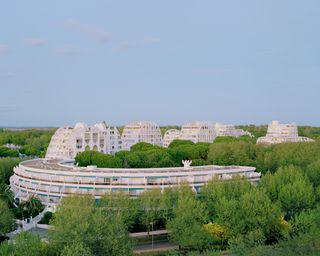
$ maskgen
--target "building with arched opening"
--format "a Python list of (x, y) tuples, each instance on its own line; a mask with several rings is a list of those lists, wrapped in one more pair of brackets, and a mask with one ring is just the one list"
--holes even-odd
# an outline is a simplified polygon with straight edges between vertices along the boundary
[(185, 124), (181, 127), (180, 138), (182, 140), (189, 140), (195, 143), (201, 142), (205, 142), (212, 143), (216, 137), (216, 133), (215, 131), (214, 124), (209, 122), (193, 122)]
[(230, 124), (215, 123), (215, 130), (217, 138), (219, 136), (226, 136), (237, 137), (244, 136), (246, 135), (251, 137), (252, 136), (249, 132), (245, 131), (242, 129), (236, 129), (234, 125)]
[(162, 146), (162, 137), (161, 133), (160, 128), (156, 123), (148, 121), (142, 121), (140, 122), (132, 123), (125, 125), (124, 129), (123, 130), (121, 138), (122, 140), (122, 149), (125, 150), (130, 150), (131, 146), (135, 144), (140, 142), (144, 142), (149, 143), (153, 145)]
[(180, 138), (181, 133), (180, 130), (174, 129), (170, 129), (166, 131), (163, 138), (163, 147), (168, 147), (173, 140), (181, 139)]
[(114, 154), (121, 149), (121, 138), (119, 133), (116, 127), (109, 126), (104, 122), (89, 126), (84, 123), (77, 123), (74, 128), (70, 127), (63, 127), (58, 129), (53, 136), (48, 147), (46, 155), (46, 159), (74, 159), (78, 152), (82, 152), (86, 150), (91, 150), (98, 151), (103, 153)]

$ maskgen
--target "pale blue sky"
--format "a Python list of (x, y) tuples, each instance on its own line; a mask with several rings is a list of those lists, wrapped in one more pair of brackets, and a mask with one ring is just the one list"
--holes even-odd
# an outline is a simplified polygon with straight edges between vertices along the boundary
[(188, 121), (205, 120), (237, 124), (253, 123), (258, 124), (268, 123), (273, 119), (301, 124), (320, 125), (320, 1), (267, 0), (263, 1), (229, 0), (221, 1), (155, 0), (99, 1), (62, 0), (48, 1), (11, 1), (1, 1), (0, 19), (0, 126), (50, 126), (71, 125), (79, 121), (92, 123), (103, 120), (112, 125), (119, 125), (138, 120), (152, 120), (160, 124), (180, 124)]

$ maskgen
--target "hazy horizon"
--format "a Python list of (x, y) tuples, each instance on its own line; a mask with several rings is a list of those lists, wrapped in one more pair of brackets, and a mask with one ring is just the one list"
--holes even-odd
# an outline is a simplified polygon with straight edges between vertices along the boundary
[(274, 120), (301, 125), (320, 126), (320, 100), (320, 36), (316, 29), (320, 26), (319, 1), (234, 1), (143, 1), (99, 1), (81, 2), (73, 0), (67, 1), (41, 2), (32, 0), (27, 2), (13, 1), (3, 1), (0, 22), (1, 35), (0, 43), (0, 126), (20, 127), (71, 126), (78, 122), (95, 123), (105, 120), (108, 124), (117, 126), (140, 120), (151, 120), (162, 126), (178, 124), (199, 120), (236, 124), (267, 124)]

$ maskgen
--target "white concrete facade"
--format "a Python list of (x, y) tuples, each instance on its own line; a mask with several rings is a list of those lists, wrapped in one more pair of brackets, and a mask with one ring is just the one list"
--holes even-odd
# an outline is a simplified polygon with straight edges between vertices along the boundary
[(166, 131), (164, 135), (163, 142), (163, 147), (168, 147), (173, 140), (181, 139), (180, 138), (180, 130), (174, 129), (170, 129)]
[(252, 136), (249, 132), (245, 131), (242, 129), (236, 129), (233, 124), (228, 124), (216, 123), (215, 126), (216, 136), (227, 136), (238, 137), (247, 135), (248, 136)]
[(46, 157), (48, 159), (62, 159), (66, 160), (70, 159), (74, 159), (78, 152), (82, 152), (86, 150), (91, 150), (98, 151), (104, 153), (113, 154), (120, 150), (121, 150), (121, 138), (119, 133), (116, 127), (107, 126), (106, 123), (102, 122), (92, 126), (88, 126), (83, 123), (77, 123), (74, 128), (68, 127), (63, 127), (58, 129), (53, 136), (48, 147)]
[(297, 125), (293, 123), (289, 124), (282, 124), (278, 122), (280, 121), (272, 121), (268, 126), (268, 128), (266, 136), (258, 138), (257, 143), (269, 144), (273, 144), (289, 142), (312, 142), (313, 140), (309, 138), (305, 137), (298, 136), (298, 130)]
[(60, 159), (72, 159), (74, 156), (71, 148), (72, 138), (73, 128), (69, 127), (61, 127), (56, 131), (52, 137), (46, 152), (46, 158), (53, 159), (55, 158)]
[(11, 190), (14, 192), (14, 198), (20, 201), (26, 201), (32, 195), (36, 195), (46, 206), (53, 206), (59, 203), (60, 199), (67, 196), (78, 194), (91, 194), (98, 200), (103, 194), (121, 190), (126, 192), (132, 197), (137, 197), (144, 191), (156, 188), (164, 189), (168, 187), (172, 187), (187, 182), (196, 192), (200, 191), (201, 187), (214, 177), (223, 180), (227, 180), (231, 179), (233, 175), (240, 175), (252, 182), (258, 182), (262, 174), (255, 172), (255, 167), (235, 166), (191, 166), (168, 168), (121, 169), (107, 168), (98, 168), (94, 166), (82, 167), (74, 166), (72, 161), (36, 159), (22, 162), (18, 166), (14, 168), (14, 174), (10, 179)]
[(156, 123), (148, 121), (139, 121), (141, 122), (132, 123), (125, 125), (125, 126), (122, 133), (122, 149), (125, 150), (130, 150), (131, 146), (135, 144), (140, 142), (144, 142), (149, 143), (153, 145), (162, 146), (162, 138), (160, 128)]
[(184, 124), (181, 129), (180, 138), (182, 140), (189, 140), (195, 143), (201, 142), (205, 142), (212, 143), (216, 137), (216, 134), (214, 124), (209, 122), (193, 122), (185, 124)]

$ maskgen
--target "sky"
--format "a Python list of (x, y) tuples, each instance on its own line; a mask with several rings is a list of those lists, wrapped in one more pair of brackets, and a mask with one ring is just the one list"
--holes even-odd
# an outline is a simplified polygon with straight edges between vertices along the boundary
[(227, 0), (223, 1), (207, 0), (196, 1), (186, 0), (119, 0), (115, 1), (103, 0), (82, 1), (84, 0), (26, 1), (1, 1), (0, 18), (0, 126), (56, 126), (73, 125), (77, 122), (96, 123), (104, 120), (111, 125), (122, 125), (133, 121), (150, 120), (162, 125), (177, 124), (198, 120), (236, 124), (265, 124), (275, 120), (282, 122), (293, 122), (303, 125), (320, 125), (320, 0), (297, 1), (293, 0)]

